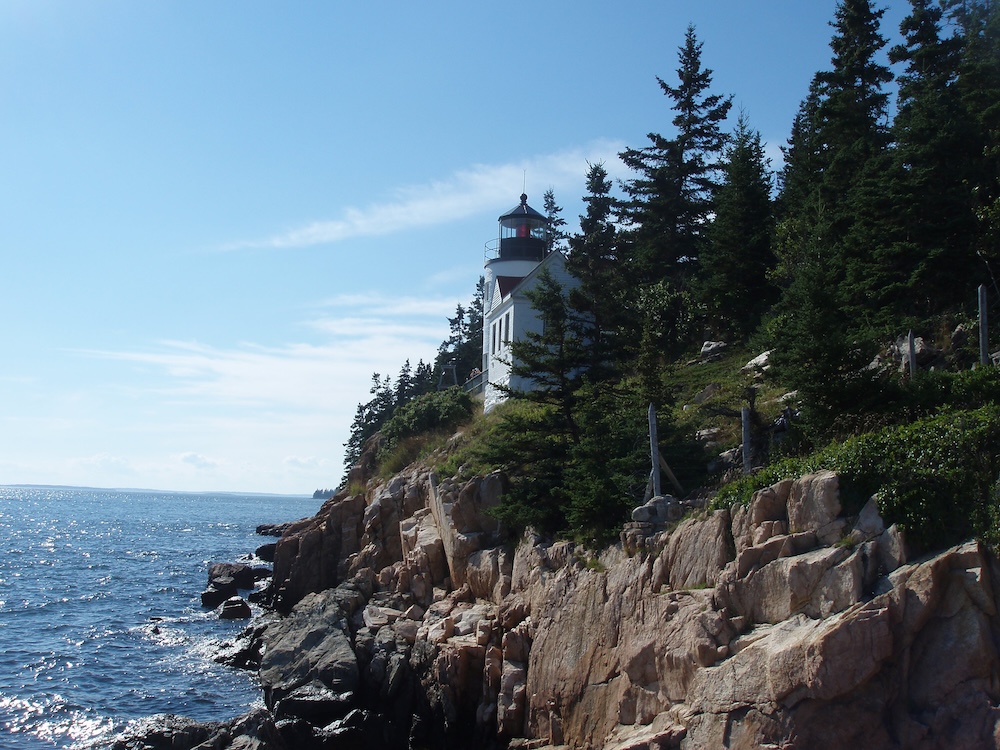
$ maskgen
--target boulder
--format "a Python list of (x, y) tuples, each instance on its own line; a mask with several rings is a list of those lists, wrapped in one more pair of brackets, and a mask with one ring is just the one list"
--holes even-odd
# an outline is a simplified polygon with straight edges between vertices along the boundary
[(351, 598), (349, 591), (332, 589), (307, 595), (291, 611), (288, 616), (272, 624), (264, 633), (262, 658), (259, 673), (266, 704), (271, 707), (304, 685), (318, 684), (338, 695), (357, 692), (359, 683), (359, 670), (349, 633), (348, 621), (354, 610), (361, 603)]
[(705, 341), (701, 348), (700, 355), (701, 361), (708, 361), (719, 358), (728, 346), (727, 342), (715, 341)]
[(276, 719), (298, 718), (303, 719), (314, 725), (323, 726), (343, 717), (354, 708), (354, 692), (341, 693), (331, 689), (320, 681), (315, 680), (295, 688), (275, 703), (273, 710)]
[(248, 603), (239, 596), (233, 596), (226, 600), (223, 604), (219, 614), (220, 619), (248, 619), (251, 615), (251, 609)]
[(266, 543), (266, 544), (258, 546), (255, 551), (256, 556), (265, 561), (273, 563), (274, 561), (274, 556), (277, 545), (276, 543)]
[(214, 609), (231, 597), (236, 596), (237, 592), (237, 586), (231, 577), (222, 577), (214, 580), (201, 594), (201, 602), (203, 607)]

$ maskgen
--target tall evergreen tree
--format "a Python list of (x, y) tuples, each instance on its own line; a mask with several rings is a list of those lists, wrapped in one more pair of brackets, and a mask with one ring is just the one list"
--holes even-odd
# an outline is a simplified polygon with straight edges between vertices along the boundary
[(723, 179), (717, 193), (714, 219), (703, 254), (698, 286), (699, 296), (712, 324), (720, 335), (744, 338), (755, 329), (764, 313), (775, 302), (775, 289), (767, 277), (775, 262), (772, 249), (773, 219), (771, 192), (772, 178), (769, 161), (765, 155), (759, 132), (751, 130), (745, 113), (741, 113), (722, 167)]
[(898, 111), (893, 126), (895, 163), (892, 170), (893, 200), (892, 218), (897, 235), (886, 252), (894, 262), (900, 294), (893, 307), (901, 315), (924, 317), (973, 299), (974, 279), (982, 270), (974, 254), (976, 223), (970, 181), (974, 166), (982, 155), (976, 153), (974, 130), (963, 109), (957, 86), (962, 41), (959, 36), (942, 37), (942, 9), (928, 0), (911, 0), (911, 12), (900, 25), (906, 42), (891, 49), (889, 59), (906, 67), (899, 79)]
[(634, 227), (634, 250), (638, 280), (653, 283), (669, 277), (680, 287), (697, 262), (704, 242), (706, 225), (712, 211), (718, 161), (727, 138), (721, 128), (731, 106), (731, 98), (709, 93), (713, 72), (701, 64), (702, 43), (696, 39), (694, 27), (688, 26), (684, 44), (679, 51), (678, 84), (674, 87), (658, 77), (660, 88), (673, 101), (675, 138), (667, 138), (657, 133), (648, 133), (650, 144), (642, 148), (628, 148), (620, 154), (623, 162), (638, 174), (623, 185), (629, 199), (625, 207), (625, 217)]
[[(963, 50), (956, 85), (964, 108), (973, 126), (971, 147), (978, 156), (970, 177), (978, 226), (974, 250), (987, 265), (990, 276), (1000, 275), (1000, 193), (1000, 4), (993, 0), (946, 0), (949, 18), (956, 25), (963, 40)], [(994, 281), (996, 292), (1000, 295), (1000, 289)]]
[(589, 372), (592, 379), (603, 379), (611, 359), (624, 357), (617, 332), (625, 325), (622, 319), (626, 309), (626, 275), (618, 256), (618, 235), (614, 220), (616, 201), (611, 194), (612, 183), (602, 162), (589, 165), (586, 178), (587, 194), (582, 198), (587, 210), (580, 218), (580, 232), (569, 238), (570, 253), (567, 260), (567, 269), (579, 280), (579, 286), (570, 291), (569, 300), (572, 307), (588, 316), (592, 324), (592, 330), (586, 342)]
[(663, 361), (688, 346), (691, 329), (687, 324), (697, 306), (691, 286), (705, 242), (710, 217), (713, 212), (718, 166), (727, 137), (720, 128), (731, 107), (731, 98), (711, 93), (712, 71), (701, 64), (702, 43), (697, 40), (693, 26), (689, 26), (678, 54), (678, 83), (675, 87), (657, 77), (661, 89), (673, 102), (675, 136), (671, 139), (657, 133), (648, 133), (650, 144), (642, 148), (628, 148), (619, 155), (623, 162), (637, 174), (622, 184), (627, 197), (620, 212), (622, 223), (628, 230), (620, 246), (629, 263), (628, 278), (637, 287), (629, 327), (622, 329), (622, 341), (637, 353), (637, 363), (652, 396)]
[(391, 416), (396, 406), (396, 391), (389, 376), (382, 377), (379, 373), (373, 373), (371, 386), (369, 392), (372, 397), (369, 401), (358, 405), (354, 419), (351, 426), (348, 440), (345, 444), (345, 474), (355, 464), (360, 457), (365, 444)]
[(560, 433), (565, 434), (573, 443), (579, 440), (579, 429), (576, 423), (577, 392), (587, 368), (586, 343), (591, 333), (592, 324), (569, 304), (568, 295), (545, 267), (540, 274), (537, 286), (526, 293), (541, 322), (541, 333), (527, 331), (522, 339), (511, 342), (511, 372), (513, 376), (527, 379), (533, 383), (532, 390), (511, 392), (517, 397), (552, 407), (561, 421)]
[[(794, 182), (785, 179), (783, 190), (797, 190), (782, 197), (782, 223), (794, 230), (781, 238), (798, 242), (797, 248), (782, 247), (783, 256), (794, 255), (796, 263), (780, 303), (773, 362), (790, 385), (811, 396), (812, 422), (822, 431), (832, 426), (836, 412), (852, 413), (877, 389), (870, 376), (860, 369), (874, 355), (873, 333), (883, 311), (873, 300), (892, 271), (885, 259), (871, 249), (884, 247), (889, 198), (884, 178), (888, 170), (887, 94), (882, 88), (893, 76), (877, 57), (885, 42), (878, 30), (883, 11), (874, 9), (868, 0), (840, 0), (834, 22), (832, 70), (816, 74), (810, 100), (800, 109), (799, 155)], [(808, 186), (809, 172), (819, 176), (816, 190)]]
[(543, 209), (547, 219), (545, 231), (547, 253), (556, 250), (564, 250), (568, 236), (565, 229), (566, 221), (562, 217), (562, 207), (557, 205), (553, 189), (549, 188), (543, 195)]
[(818, 241), (818, 233), (822, 223), (822, 204), (819, 192), (819, 185), (822, 175), (822, 150), (817, 113), (820, 97), (818, 80), (814, 77), (807, 96), (801, 104), (792, 125), (791, 132), (787, 145), (782, 147), (783, 165), (778, 174), (779, 193), (775, 202), (776, 227), (775, 242), (776, 265), (771, 274), (771, 280), (783, 289), (793, 280), (808, 248)]

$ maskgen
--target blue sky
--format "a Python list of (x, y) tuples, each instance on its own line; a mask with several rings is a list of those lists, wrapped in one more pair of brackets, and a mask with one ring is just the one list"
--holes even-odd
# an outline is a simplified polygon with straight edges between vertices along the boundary
[[(603, 161), (612, 175), (625, 176), (615, 156), (625, 146), (643, 146), (650, 131), (670, 135), (672, 112), (654, 77), (673, 82), (686, 27), (693, 22), (717, 93), (732, 94), (776, 159), (813, 73), (829, 67), (834, 0), (642, 0), (505, 3), (182, 0), (0, 0), (0, 482), (297, 493), (335, 485), (342, 475), (343, 447), (357, 403), (367, 399), (372, 371), (395, 376), (404, 360), (432, 360), (456, 305), (470, 300), (499, 214), (516, 204), (523, 186), (537, 209), (551, 187), (572, 230), (578, 228), (587, 162)], [(907, 4), (893, 0), (882, 29), (895, 42)]]

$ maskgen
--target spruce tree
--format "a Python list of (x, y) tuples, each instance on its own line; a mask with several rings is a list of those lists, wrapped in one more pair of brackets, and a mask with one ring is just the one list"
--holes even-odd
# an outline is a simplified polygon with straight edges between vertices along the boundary
[[(1000, 4), (993, 0), (947, 0), (948, 17), (957, 26), (963, 42), (962, 57), (956, 84), (965, 112), (973, 128), (970, 147), (978, 155), (970, 176), (974, 207), (978, 222), (975, 240), (975, 250), (991, 278), (1000, 275), (1000, 208)], [(1000, 296), (1000, 288), (993, 279), (995, 291)]]
[(648, 133), (650, 144), (642, 148), (628, 148), (620, 154), (622, 161), (638, 174), (623, 185), (629, 199), (625, 206), (625, 217), (634, 227), (635, 272), (641, 282), (653, 283), (668, 278), (680, 287), (697, 263), (705, 238), (705, 229), (712, 210), (717, 168), (727, 137), (720, 128), (731, 107), (731, 98), (709, 93), (713, 71), (701, 65), (702, 43), (697, 40), (693, 26), (688, 26), (684, 44), (679, 51), (678, 84), (673, 86), (657, 76), (660, 88), (673, 102), (675, 137), (667, 138), (657, 133)]
[(545, 227), (546, 251), (551, 252), (555, 250), (564, 250), (568, 235), (565, 230), (566, 222), (561, 215), (563, 208), (556, 203), (553, 189), (549, 188), (543, 195), (543, 210), (547, 218), (547, 222)]
[[(885, 42), (878, 30), (883, 11), (874, 9), (868, 0), (842, 0), (837, 7), (834, 23), (832, 70), (818, 73), (799, 122), (800, 161), (793, 166), (802, 172), (786, 172), (783, 190), (797, 191), (782, 196), (782, 223), (786, 231), (781, 240), (799, 243), (794, 247), (782, 246), (782, 256), (796, 258), (789, 278), (772, 328), (776, 337), (772, 360), (786, 382), (807, 398), (818, 436), (829, 437), (829, 430), (879, 390), (864, 367), (878, 349), (875, 338), (885, 310), (872, 299), (891, 274), (892, 268), (878, 252), (886, 238), (886, 216), (891, 212), (885, 179), (888, 169), (887, 95), (882, 88), (893, 76), (877, 57)], [(814, 187), (809, 186), (809, 173), (818, 177)]]
[(781, 288), (785, 288), (795, 277), (806, 250), (818, 241), (818, 233), (822, 224), (822, 205), (819, 192), (819, 185), (822, 174), (822, 150), (817, 112), (820, 97), (818, 80), (814, 77), (807, 96), (802, 102), (794, 119), (787, 145), (782, 147), (783, 165), (778, 174), (778, 195), (775, 202), (776, 227), (775, 244), (776, 265), (771, 274), (771, 280)]
[(755, 329), (764, 313), (775, 302), (775, 291), (767, 276), (775, 263), (772, 249), (773, 223), (771, 192), (772, 178), (769, 161), (765, 155), (759, 132), (751, 130), (745, 113), (741, 113), (721, 170), (724, 177), (716, 195), (715, 216), (703, 254), (698, 284), (699, 297), (716, 332), (722, 336), (744, 338)]
[(957, 85), (962, 41), (958, 36), (942, 37), (942, 9), (928, 0), (911, 0), (912, 10), (900, 26), (906, 42), (891, 49), (889, 59), (906, 67), (899, 79), (898, 111), (892, 127), (895, 142), (892, 187), (893, 204), (892, 219), (897, 226), (893, 243), (886, 253), (895, 263), (899, 297), (888, 300), (899, 314), (924, 318), (974, 298), (975, 278), (982, 271), (974, 253), (976, 222), (970, 181), (980, 154), (976, 154), (974, 130), (962, 106)]
[(718, 165), (727, 137), (720, 127), (731, 107), (731, 98), (711, 93), (712, 71), (701, 64), (702, 43), (697, 40), (693, 26), (689, 26), (678, 54), (678, 83), (675, 87), (657, 77), (661, 90), (672, 100), (674, 135), (671, 139), (657, 133), (648, 133), (650, 144), (642, 148), (628, 148), (619, 155), (623, 162), (637, 174), (622, 185), (627, 197), (622, 206), (621, 219), (629, 229), (620, 246), (629, 263), (628, 276), (636, 291), (629, 326), (622, 329), (622, 341), (635, 351), (638, 366), (652, 398), (658, 374), (666, 361), (689, 345), (692, 328), (686, 323), (698, 310), (691, 286), (707, 237), (707, 230), (714, 204)]
[(552, 407), (560, 420), (559, 432), (566, 435), (573, 443), (579, 440), (579, 428), (576, 422), (577, 391), (587, 368), (587, 341), (591, 334), (592, 323), (570, 306), (566, 292), (553, 277), (546, 267), (539, 275), (537, 285), (526, 294), (537, 314), (541, 325), (541, 332), (527, 331), (522, 339), (511, 342), (511, 375), (531, 381), (533, 387), (527, 391), (511, 391), (514, 396)]
[(586, 182), (588, 192), (583, 198), (587, 212), (580, 217), (580, 232), (569, 238), (570, 253), (567, 260), (567, 268), (580, 284), (569, 292), (569, 301), (574, 309), (590, 317), (592, 331), (587, 340), (589, 377), (598, 381), (609, 374), (610, 360), (623, 358), (618, 332), (624, 325), (627, 277), (618, 256), (618, 234), (614, 222), (615, 199), (611, 194), (612, 184), (603, 163), (589, 164)]
[(459, 384), (465, 381), (473, 371), (481, 367), (482, 361), (483, 301), (485, 294), (485, 279), (480, 276), (473, 299), (467, 306), (457, 304), (455, 315), (448, 318), (449, 328), (449, 336), (439, 345), (438, 354), (435, 360), (435, 371), (440, 375), (448, 367), (453, 366)]

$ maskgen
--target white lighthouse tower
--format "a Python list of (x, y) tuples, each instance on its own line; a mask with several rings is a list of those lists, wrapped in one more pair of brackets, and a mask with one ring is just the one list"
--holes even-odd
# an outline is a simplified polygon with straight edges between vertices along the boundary
[(542, 268), (547, 267), (560, 284), (573, 284), (565, 269), (565, 257), (558, 251), (550, 252), (547, 235), (548, 219), (527, 204), (527, 194), (521, 194), (519, 204), (499, 217), (499, 237), (487, 244), (484, 277), (484, 315), (483, 336), (484, 410), (488, 412), (506, 398), (505, 387), (520, 390), (530, 389), (533, 384), (511, 375), (512, 356), (510, 342), (520, 340), (527, 331), (541, 332), (541, 321), (524, 293), (533, 287)]

